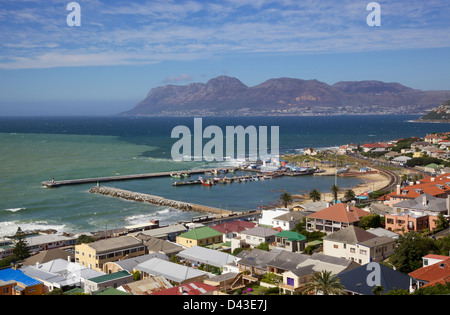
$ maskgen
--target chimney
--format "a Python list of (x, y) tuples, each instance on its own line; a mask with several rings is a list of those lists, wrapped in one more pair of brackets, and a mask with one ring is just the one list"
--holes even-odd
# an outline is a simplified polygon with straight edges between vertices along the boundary
[(431, 177), (430, 180), (432, 182), (434, 182), (435, 178), (433, 177)]
[(348, 204), (347, 203), (346, 208), (347, 212), (350, 212), (350, 205)]
[(423, 195), (422, 201), (422, 205), (425, 206), (427, 205), (427, 200), (426, 195)]
[(71, 262), (71, 256), (67, 256), (67, 261), (70, 262)]
[(397, 186), (396, 194), (399, 195), (401, 194), (401, 187), (402, 186), (398, 185)]

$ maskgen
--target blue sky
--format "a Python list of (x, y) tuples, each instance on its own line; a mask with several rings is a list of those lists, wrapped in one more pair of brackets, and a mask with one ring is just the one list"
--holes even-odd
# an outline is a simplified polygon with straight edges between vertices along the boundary
[(77, 1), (81, 8), (81, 27), (71, 27), (66, 24), (68, 0), (0, 0), (0, 115), (86, 115), (113, 114), (130, 109), (145, 97), (151, 88), (167, 84), (186, 84), (205, 81), (223, 74), (236, 77), (249, 86), (257, 85), (270, 78), (287, 77), (318, 80), (331, 84), (341, 81), (376, 80), (401, 83), (410, 87), (425, 90), (450, 89), (450, 1), (395, 0), (377, 1), (381, 8), (381, 27), (369, 27), (366, 22), (368, 0), (222, 0), (150, 1), (84, 0)]

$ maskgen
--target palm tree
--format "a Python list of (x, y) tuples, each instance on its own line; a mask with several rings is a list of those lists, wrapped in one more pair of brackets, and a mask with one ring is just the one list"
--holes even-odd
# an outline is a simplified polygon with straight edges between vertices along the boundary
[(331, 188), (331, 191), (334, 197), (335, 204), (336, 202), (337, 204), (338, 197), (338, 193), (340, 189), (337, 185), (333, 185)]
[(345, 287), (340, 283), (340, 279), (335, 275), (332, 275), (332, 271), (327, 271), (323, 270), (325, 271), (318, 272), (314, 275), (310, 283), (309, 283), (304, 287), (303, 292), (308, 293), (314, 292), (316, 295), (319, 291), (323, 295), (341, 295), (345, 294)]
[(350, 189), (348, 189), (345, 194), (344, 198), (346, 199), (344, 200), (352, 200), (354, 199), (356, 195), (354, 191)]
[(321, 199), (321, 194), (319, 190), (315, 189), (313, 189), (309, 194), (310, 199), (314, 202), (322, 200)]
[(280, 201), (282, 201), (285, 207), (286, 208), (287, 208), (287, 204), (293, 201), (292, 195), (289, 193), (286, 192), (284, 193), (280, 196)]

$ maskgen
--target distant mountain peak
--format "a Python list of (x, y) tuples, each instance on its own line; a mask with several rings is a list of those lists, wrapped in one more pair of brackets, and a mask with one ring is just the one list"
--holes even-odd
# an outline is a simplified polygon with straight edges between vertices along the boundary
[(236, 78), (225, 75), (221, 75), (204, 83), (193, 83), (183, 86), (168, 85), (152, 89), (144, 100), (133, 109), (123, 114), (134, 116), (190, 116), (199, 115), (203, 116), (222, 115), (311, 115), (362, 114), (379, 114), (394, 113), (403, 114), (424, 112), (438, 106), (450, 98), (450, 91), (432, 91), (426, 92), (410, 88), (398, 83), (388, 83), (374, 80), (360, 81), (343, 81), (330, 85), (315, 79), (306, 80), (295, 78), (282, 77), (270, 79), (250, 88)]

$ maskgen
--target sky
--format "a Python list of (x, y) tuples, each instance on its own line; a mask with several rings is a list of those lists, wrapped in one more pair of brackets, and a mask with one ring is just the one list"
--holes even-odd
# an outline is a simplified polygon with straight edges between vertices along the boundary
[[(142, 0), (80, 0), (75, 2), (80, 10), (74, 9), (70, 0), (0, 0), (0, 116), (69, 115), (112, 115), (129, 110), (146, 97), (152, 88), (168, 84), (184, 85), (196, 82), (204, 82), (221, 75), (236, 77), (248, 86), (254, 86), (272, 78), (286, 77), (304, 79), (316, 79), (331, 85), (340, 81), (375, 80), (398, 83), (421, 90), (450, 90), (450, 0), (384, 0), (376, 1), (380, 10), (375, 12), (370, 0)], [(379, 19), (381, 25), (368, 25)]]

